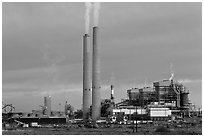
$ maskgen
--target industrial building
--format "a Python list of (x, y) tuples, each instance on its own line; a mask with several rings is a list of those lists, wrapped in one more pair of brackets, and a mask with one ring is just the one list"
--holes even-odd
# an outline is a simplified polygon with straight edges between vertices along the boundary
[(188, 95), (189, 93), (183, 85), (177, 82), (175, 82), (172, 80), (162, 80), (164, 81), (155, 82), (153, 83), (153, 87), (145, 87), (140, 89), (136, 88), (129, 89), (127, 90), (128, 98), (128, 105), (144, 106), (151, 105), (149, 106), (154, 105), (154, 102), (159, 105), (163, 105), (172, 109), (187, 109), (189, 106), (189, 102)]
[(44, 99), (44, 105), (39, 107), (41, 107), (41, 109), (35, 110), (31, 110), (33, 111), (28, 113), (26, 112), (15, 112), (3, 113), (3, 118), (4, 116), (3, 122), (16, 122), (22, 124), (26, 124), (31, 125), (32, 123), (36, 123), (37, 125), (58, 124), (66, 124), (71, 113), (73, 113), (73, 109), (70, 104), (65, 103), (65, 107), (64, 111), (56, 111), (51, 109), (51, 96), (45, 96)]
[(172, 79), (168, 80), (164, 80), (156, 82), (154, 82), (152, 87), (136, 88), (132, 88), (127, 90), (127, 94), (128, 98), (123, 100), (120, 102), (115, 104), (112, 114), (116, 116), (122, 113), (122, 114), (126, 116), (131, 120), (132, 115), (137, 115), (140, 119), (145, 117), (147, 121), (148, 120), (163, 120), (170, 119), (175, 116), (182, 115), (182, 113), (186, 113), (189, 112), (190, 105), (188, 96), (189, 92), (184, 85), (181, 84), (177, 82)]

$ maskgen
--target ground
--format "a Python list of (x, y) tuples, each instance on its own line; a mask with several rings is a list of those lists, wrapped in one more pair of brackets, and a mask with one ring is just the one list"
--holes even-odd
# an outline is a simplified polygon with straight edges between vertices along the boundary
[(202, 128), (201, 124), (196, 125), (191, 127), (183, 127), (177, 128), (179, 127), (173, 128), (165, 128), (168, 130), (156, 130), (160, 127), (150, 124), (143, 124), (145, 125), (141, 125), (137, 132), (133, 132), (133, 130), (130, 126), (122, 125), (124, 126), (119, 125), (111, 127), (92, 128), (78, 127), (72, 127), (44, 128), (18, 128), (15, 130), (3, 130), (2, 133), (4, 135), (132, 135), (136, 134), (141, 135), (188, 135), (193, 134), (202, 135)]

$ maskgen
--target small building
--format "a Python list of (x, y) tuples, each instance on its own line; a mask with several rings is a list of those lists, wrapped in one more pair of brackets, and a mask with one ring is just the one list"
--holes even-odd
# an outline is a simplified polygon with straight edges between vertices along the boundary
[(117, 117), (117, 119), (121, 119), (118, 117), (122, 117), (123, 119), (124, 115), (128, 120), (135, 120), (133, 119), (142, 120), (149, 120), (149, 118), (148, 114), (147, 109), (146, 109), (139, 107), (138, 108), (134, 106), (127, 106), (125, 107), (117, 108), (113, 109), (113, 115)]
[(148, 108), (149, 113), (151, 120), (157, 121), (170, 119), (171, 117), (171, 110), (168, 108), (155, 107), (153, 108)]

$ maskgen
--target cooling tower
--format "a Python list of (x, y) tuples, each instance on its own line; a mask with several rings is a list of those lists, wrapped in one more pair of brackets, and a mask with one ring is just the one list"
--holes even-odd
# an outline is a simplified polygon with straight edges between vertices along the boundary
[(101, 106), (100, 92), (101, 88), (100, 83), (100, 64), (99, 53), (98, 36), (98, 27), (93, 27), (93, 59), (92, 64), (93, 62), (92, 67), (92, 118), (93, 122), (95, 122), (100, 118)]
[(83, 120), (86, 121), (89, 115), (89, 109), (91, 105), (91, 60), (92, 62), (91, 58), (91, 54), (89, 42), (89, 35), (87, 34), (86, 33), (83, 37)]

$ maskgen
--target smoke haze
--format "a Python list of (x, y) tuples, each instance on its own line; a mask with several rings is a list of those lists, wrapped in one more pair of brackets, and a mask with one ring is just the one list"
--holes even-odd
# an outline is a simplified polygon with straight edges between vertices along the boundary
[(95, 2), (97, 3), (93, 3), (94, 13), (93, 12), (94, 16), (94, 26), (98, 26), (99, 18), (100, 4), (99, 2)]
[[(101, 88), (102, 86), (101, 98), (105, 99), (110, 97), (110, 72), (114, 73), (114, 96), (116, 103), (127, 97), (127, 89), (136, 87), (140, 88), (144, 86), (144, 81), (147, 77), (147, 86), (152, 86), (153, 82), (171, 78), (170, 63), (173, 63), (174, 77), (174, 81), (179, 81), (186, 86), (190, 93), (190, 100), (202, 108), (202, 3), (195, 2), (189, 3), (181, 2), (168, 3), (130, 2), (105, 2), (101, 4), (99, 26), (100, 26)], [(85, 32), (85, 3), (78, 2), (74, 3), (70, 2), (54, 2), (49, 3), (35, 2), (24, 3), (18, 2), (4, 2), (2, 5), (2, 102), (14, 105), (17, 111), (30, 112), (43, 103), (43, 97), (48, 92), (52, 97), (52, 109), (57, 110), (60, 104), (67, 103), (73, 105), (76, 110), (82, 107), (82, 45), (81, 35)], [(89, 31), (91, 33), (91, 26), (93, 26), (93, 3), (91, 3)]]
[(170, 76), (169, 80), (172, 80), (174, 76), (173, 65), (171, 62), (170, 66), (171, 78)]
[(89, 32), (90, 16), (90, 13), (92, 8), (92, 4), (89, 2), (85, 2), (86, 11), (85, 12), (85, 33), (88, 34)]
[(93, 3), (89, 2), (85, 2), (85, 9), (86, 7), (85, 16), (85, 34), (89, 34), (90, 19), (90, 14), (92, 10), (93, 7), (93, 24), (94, 26), (98, 26), (99, 18), (100, 4), (99, 2), (95, 2)]

